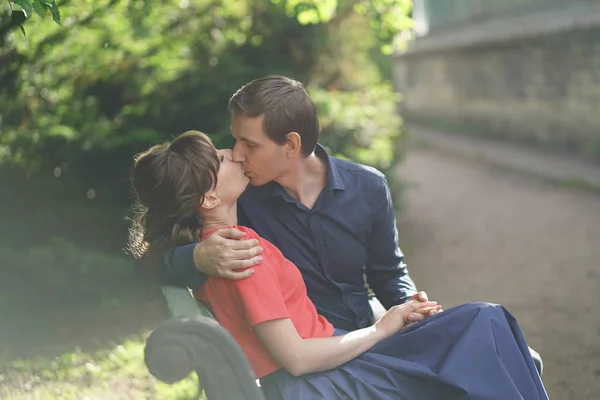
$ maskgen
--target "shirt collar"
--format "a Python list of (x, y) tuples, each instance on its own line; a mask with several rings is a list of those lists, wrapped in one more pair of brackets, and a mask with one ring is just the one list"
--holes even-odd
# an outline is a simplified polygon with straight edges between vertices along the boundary
[[(336, 164), (336, 159), (330, 156), (327, 152), (324, 147), (317, 143), (315, 150), (315, 153), (319, 158), (323, 160), (326, 166), (327, 170), (326, 182), (324, 190), (330, 191), (339, 190), (345, 190), (345, 186), (338, 167)], [(261, 192), (265, 199), (280, 196), (286, 197), (285, 191), (277, 182), (272, 181), (256, 189)]]
[(345, 190), (345, 186), (342, 177), (336, 164), (336, 159), (331, 157), (327, 152), (324, 147), (319, 144), (318, 143), (315, 150), (315, 154), (324, 161), (327, 168), (326, 188), (330, 188), (334, 190)]

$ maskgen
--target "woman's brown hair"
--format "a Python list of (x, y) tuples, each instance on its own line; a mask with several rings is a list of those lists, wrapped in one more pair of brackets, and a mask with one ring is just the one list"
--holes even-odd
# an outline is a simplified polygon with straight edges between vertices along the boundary
[(188, 244), (199, 240), (202, 233), (202, 219), (198, 212), (205, 194), (215, 186), (220, 164), (216, 149), (207, 135), (198, 131), (187, 131), (171, 142), (156, 145), (135, 157), (131, 175), (131, 183), (134, 196), (134, 216), (129, 236), (129, 251), (137, 258), (144, 257), (152, 264), (170, 247)]

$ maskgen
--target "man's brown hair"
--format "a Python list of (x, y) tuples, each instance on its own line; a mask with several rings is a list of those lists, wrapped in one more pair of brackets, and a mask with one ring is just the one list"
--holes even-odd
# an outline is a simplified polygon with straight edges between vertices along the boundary
[(266, 76), (252, 81), (240, 88), (231, 98), (229, 102), (229, 110), (232, 115), (240, 114), (250, 117), (258, 117), (264, 114), (264, 130), (269, 138), (280, 145), (286, 143), (288, 133), (295, 132), (301, 136), (301, 152), (303, 157), (309, 156), (315, 149), (319, 136), (319, 124), (317, 110), (308, 92), (301, 82), (282, 76)]

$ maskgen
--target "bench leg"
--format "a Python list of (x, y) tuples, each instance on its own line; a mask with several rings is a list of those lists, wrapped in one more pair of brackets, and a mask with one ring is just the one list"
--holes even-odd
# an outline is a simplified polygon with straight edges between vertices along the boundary
[(534, 362), (534, 364), (541, 378), (543, 371), (543, 362), (541, 357), (539, 353), (531, 348), (529, 346), (529, 350)]

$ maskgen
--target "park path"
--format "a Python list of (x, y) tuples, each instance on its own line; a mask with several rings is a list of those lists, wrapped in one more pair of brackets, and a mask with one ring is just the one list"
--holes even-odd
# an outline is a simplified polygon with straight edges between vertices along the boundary
[(419, 289), (427, 291), (431, 299), (441, 302), (446, 308), (469, 301), (486, 301), (504, 304), (518, 319), (530, 346), (539, 351), (544, 359), (544, 381), (551, 400), (587, 400), (600, 399), (600, 195), (565, 188), (468, 159), (429, 148), (411, 148), (399, 169), (405, 187), (399, 221), (400, 243), (411, 274)]

